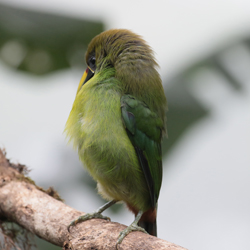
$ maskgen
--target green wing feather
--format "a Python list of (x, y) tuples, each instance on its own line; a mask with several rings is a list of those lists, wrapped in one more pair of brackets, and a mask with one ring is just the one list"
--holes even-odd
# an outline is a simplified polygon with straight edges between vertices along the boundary
[(155, 207), (157, 202), (161, 186), (162, 178), (162, 167), (161, 144), (161, 140), (163, 127), (163, 123), (161, 119), (155, 114), (157, 113), (152, 112), (144, 102), (138, 100), (134, 97), (130, 95), (124, 95), (121, 99), (121, 111), (124, 125), (126, 128), (127, 133), (134, 147), (137, 154), (140, 165), (142, 168), (148, 187), (151, 199), (152, 207)]

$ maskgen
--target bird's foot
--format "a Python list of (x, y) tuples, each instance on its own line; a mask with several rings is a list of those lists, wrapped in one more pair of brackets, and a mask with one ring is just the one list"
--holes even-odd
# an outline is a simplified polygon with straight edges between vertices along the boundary
[(81, 222), (92, 219), (96, 218), (101, 219), (109, 220), (110, 222), (110, 218), (106, 216), (104, 216), (99, 212), (94, 212), (92, 213), (88, 213), (84, 215), (80, 216), (75, 220), (74, 220), (70, 223), (68, 227), (68, 231), (69, 231), (71, 226), (74, 226), (80, 222)]
[(72, 221), (68, 227), (68, 232), (70, 228), (70, 227), (75, 225), (80, 222), (95, 218), (103, 219), (111, 221), (110, 220), (110, 218), (106, 216), (103, 216), (101, 213), (108, 208), (117, 202), (116, 200), (113, 200), (108, 202), (99, 208), (99, 209), (92, 213), (88, 213), (84, 215), (77, 218), (76, 220)]
[(120, 232), (118, 240), (116, 244), (116, 249), (118, 249), (118, 245), (121, 244), (121, 243), (126, 236), (130, 233), (134, 231), (140, 231), (144, 233), (148, 234), (146, 230), (139, 226), (135, 223), (132, 223), (132, 224), (122, 231)]

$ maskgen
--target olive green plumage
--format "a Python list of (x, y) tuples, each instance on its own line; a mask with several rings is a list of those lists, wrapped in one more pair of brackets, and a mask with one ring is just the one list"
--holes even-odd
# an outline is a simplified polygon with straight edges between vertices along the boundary
[(89, 45), (86, 55), (86, 61), (90, 70), (95, 73), (88, 81), (81, 79), (73, 106), (66, 125), (66, 131), (68, 136), (78, 150), (80, 159), (93, 177), (98, 183), (98, 189), (104, 198), (110, 200), (123, 201), (137, 211), (145, 211), (156, 207), (161, 185), (162, 173), (161, 150), (161, 140), (166, 130), (166, 101), (160, 77), (156, 69), (157, 65), (154, 59), (152, 51), (141, 37), (127, 30), (109, 30), (95, 37)]
[(158, 66), (153, 55), (153, 51), (140, 36), (127, 30), (118, 29), (116, 30), (110, 30), (102, 33), (94, 38), (89, 45), (86, 55), (86, 60), (87, 62), (95, 50), (96, 63), (97, 67), (97, 72), (102, 70), (109, 66), (115, 68), (115, 76), (120, 82), (123, 92), (124, 93), (128, 93), (145, 102), (153, 111), (157, 113), (164, 123), (164, 131), (165, 133), (166, 113), (166, 97), (165, 97), (160, 76), (156, 69)]

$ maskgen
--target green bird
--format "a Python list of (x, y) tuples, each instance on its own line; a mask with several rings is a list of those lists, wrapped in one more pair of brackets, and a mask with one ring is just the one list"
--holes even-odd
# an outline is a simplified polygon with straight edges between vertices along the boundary
[(88, 66), (79, 84), (74, 103), (65, 128), (67, 135), (78, 151), (79, 157), (91, 175), (97, 182), (98, 192), (109, 202), (93, 213), (87, 214), (71, 222), (70, 227), (81, 221), (93, 218), (108, 219), (101, 214), (104, 210), (119, 201), (125, 202), (127, 206), (135, 215), (133, 223), (120, 233), (117, 244), (121, 243), (125, 236), (132, 231), (143, 231), (156, 236), (157, 232), (156, 225), (156, 217), (157, 203), (162, 181), (162, 162), (161, 141), (166, 131), (166, 113), (167, 103), (160, 76), (157, 70), (158, 66), (154, 58), (153, 51), (140, 36), (128, 30), (122, 29), (112, 29), (104, 32), (93, 38), (88, 47), (86, 54), (86, 62)]

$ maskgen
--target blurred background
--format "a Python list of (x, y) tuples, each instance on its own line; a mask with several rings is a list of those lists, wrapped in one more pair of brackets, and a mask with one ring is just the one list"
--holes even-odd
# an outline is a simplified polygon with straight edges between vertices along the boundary
[[(92, 38), (102, 31), (112, 28), (124, 28), (129, 29), (141, 35), (155, 51), (169, 105), (168, 118), (168, 139), (163, 141), (164, 169), (163, 183), (158, 206), (158, 237), (173, 242), (191, 250), (249, 249), (250, 241), (250, 200), (249, 196), (250, 184), (250, 131), (250, 2), (246, 0), (189, 0), (185, 1), (167, 0), (141, 1), (137, 0), (122, 2), (111, 0), (97, 1), (75, 0), (68, 1), (60, 0), (0, 0), (0, 147), (6, 149), (7, 155), (12, 161), (26, 164), (32, 171), (28, 174), (39, 185), (45, 188), (52, 186), (56, 189), (67, 204), (81, 211), (90, 212), (105, 203), (97, 194), (95, 184), (81, 165), (77, 154), (67, 142), (63, 133), (65, 124), (73, 103), (77, 87), (85, 67), (84, 56), (87, 45)], [(104, 213), (115, 221), (128, 225), (133, 221), (133, 215), (122, 205), (118, 205)], [(61, 249), (37, 238), (37, 249)]]

